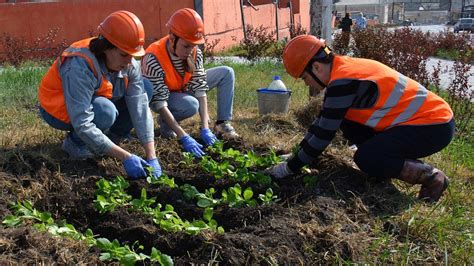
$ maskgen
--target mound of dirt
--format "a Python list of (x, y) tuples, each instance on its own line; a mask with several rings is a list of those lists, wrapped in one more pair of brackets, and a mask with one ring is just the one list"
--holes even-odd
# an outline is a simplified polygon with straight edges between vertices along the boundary
[[(396, 203), (403, 195), (389, 183), (375, 183), (337, 155), (325, 153), (317, 164), (311, 167), (311, 173), (303, 173), (269, 185), (280, 200), (276, 203), (254, 207), (231, 208), (223, 204), (215, 208), (213, 217), (226, 233), (204, 232), (194, 236), (182, 232), (168, 233), (154, 224), (152, 218), (142, 213), (126, 208), (119, 208), (107, 214), (100, 214), (94, 207), (96, 183), (100, 178), (112, 179), (125, 173), (119, 162), (109, 158), (99, 158), (95, 160), (73, 161), (57, 156), (53, 158), (40, 153), (41, 147), (30, 147), (26, 149), (5, 150), (0, 155), (0, 183), (2, 190), (0, 197), (0, 210), (2, 218), (11, 212), (6, 205), (17, 200), (30, 199), (38, 210), (51, 213), (56, 220), (64, 219), (82, 232), (89, 228), (97, 235), (131, 245), (137, 240), (144, 248), (144, 253), (150, 253), (152, 246), (171, 256), (176, 264), (203, 264), (219, 262), (226, 264), (274, 264), (334, 263), (341, 260), (358, 261), (369, 243), (359, 241), (369, 237), (373, 216), (393, 214), (405, 208)], [(99, 250), (93, 248), (89, 249), (82, 243), (41, 233), (30, 227), (8, 228), (2, 225), (0, 229), (0, 262), (11, 263), (98, 263)], [(177, 141), (160, 140), (156, 142), (162, 168), (178, 185), (189, 184), (194, 186), (200, 191), (213, 187), (219, 192), (237, 182), (229, 180), (217, 180), (204, 172), (197, 164), (187, 167), (180, 163), (184, 159)], [(131, 181), (127, 193), (139, 198), (141, 189), (146, 188), (149, 197), (156, 197), (156, 201), (163, 205), (171, 203), (180, 217), (187, 220), (200, 219), (204, 210), (185, 198), (180, 190), (150, 184), (143, 180)], [(293, 131), (297, 124), (272, 117), (262, 117), (254, 126), (263, 131), (267, 126), (281, 132)], [(242, 141), (236, 140), (224, 145), (243, 151), (252, 150), (258, 153), (268, 153), (268, 148), (246, 144)], [(139, 143), (131, 142), (122, 145), (127, 149), (138, 154), (142, 152)], [(243, 182), (242, 186), (252, 186), (255, 192), (262, 193), (263, 189), (257, 185)], [(384, 204), (379, 203), (379, 198), (385, 198)]]
[(322, 106), (322, 96), (320, 95), (317, 97), (311, 97), (309, 102), (306, 105), (299, 109), (294, 112), (294, 114), (295, 118), (300, 125), (305, 128), (309, 127), (312, 123), (318, 116)]

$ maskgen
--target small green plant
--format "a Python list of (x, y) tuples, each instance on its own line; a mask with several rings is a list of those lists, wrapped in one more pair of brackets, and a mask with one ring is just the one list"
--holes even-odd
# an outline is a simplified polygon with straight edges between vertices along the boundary
[(179, 165), (189, 166), (193, 164), (194, 162), (194, 157), (192, 153), (188, 152), (184, 152), (182, 153), (183, 157), (183, 161), (182, 159), (178, 164)]
[(154, 198), (148, 198), (145, 188), (141, 190), (141, 194), (139, 199), (134, 199), (124, 191), (129, 185), (127, 181), (121, 177), (117, 177), (115, 180), (110, 182), (104, 179), (99, 180), (96, 184), (98, 188), (96, 194), (95, 207), (100, 213), (104, 213), (112, 211), (118, 207), (130, 207), (135, 211), (140, 211), (153, 217), (153, 222), (158, 225), (165, 231), (172, 232), (184, 231), (189, 234), (196, 234), (203, 230), (211, 229), (219, 232), (224, 230), (222, 228), (218, 227), (215, 222), (207, 223), (201, 220), (196, 220), (192, 222), (182, 220), (174, 210), (174, 206), (167, 204), (163, 210), (161, 210), (162, 206), (160, 203), (156, 203)]
[(234, 169), (234, 168), (230, 163), (229, 161), (222, 161), (219, 163), (212, 159), (211, 157), (207, 156), (203, 156), (201, 161), (199, 163), (203, 170), (211, 174), (217, 179), (223, 178), (223, 177), (232, 173)]
[(151, 262), (155, 262), (161, 265), (174, 265), (170, 256), (161, 253), (160, 251), (153, 247), (150, 256), (141, 253), (137, 254), (136, 250), (142, 250), (145, 248), (136, 241), (131, 249), (128, 245), (122, 245), (116, 240), (110, 241), (105, 238), (95, 238), (93, 232), (88, 228), (84, 234), (77, 231), (73, 225), (67, 223), (64, 219), (57, 224), (48, 212), (41, 212), (34, 208), (30, 201), (26, 200), (23, 202), (11, 203), (10, 207), (14, 212), (14, 214), (6, 216), (2, 223), (10, 227), (16, 227), (22, 224), (26, 220), (31, 220), (34, 222), (33, 226), (40, 231), (46, 231), (54, 236), (61, 237), (67, 237), (79, 241), (84, 241), (89, 247), (96, 246), (102, 251), (100, 258), (103, 261), (118, 261), (123, 265), (135, 265), (136, 262), (148, 260)]
[(146, 212), (149, 212), (152, 208), (152, 206), (155, 202), (155, 197), (151, 198), (147, 198), (147, 193), (145, 188), (142, 188), (141, 193), (141, 195), (139, 199), (133, 199), (131, 202), (131, 203), (133, 210), (142, 210)]
[(273, 190), (270, 188), (268, 188), (265, 193), (266, 194), (259, 194), (258, 196), (259, 200), (261, 200), (264, 205), (267, 204), (267, 205), (273, 202), (275, 202), (279, 200), (277, 196), (273, 194)]
[(117, 207), (127, 205), (130, 201), (133, 198), (125, 192), (125, 189), (129, 187), (129, 184), (123, 177), (119, 176), (112, 181), (109, 181), (103, 178), (96, 182), (97, 189), (96, 194), (96, 200), (94, 200), (95, 206), (100, 213), (104, 213), (112, 211)]
[(154, 178), (151, 174), (151, 172), (148, 173), (150, 173), (147, 177), (146, 179), (148, 183), (155, 185), (166, 186), (171, 188), (175, 188), (176, 186), (175, 181), (174, 183), (174, 178), (171, 178), (167, 175), (163, 173), (159, 178)]
[(212, 207), (218, 205), (220, 202), (220, 200), (212, 198), (215, 193), (215, 189), (213, 188), (206, 189), (205, 193), (201, 193), (193, 186), (188, 184), (184, 184), (184, 185), (180, 187), (186, 199), (191, 200), (197, 200), (197, 206), (204, 208)]
[(241, 185), (237, 184), (236, 185), (227, 189), (222, 191), (222, 202), (226, 203), (229, 207), (233, 207), (250, 206), (252, 207), (257, 205), (257, 203), (253, 198), (252, 200), (253, 194), (253, 192), (251, 187), (249, 187), (242, 191)]
[(145, 248), (136, 241), (131, 247), (127, 245), (122, 245), (116, 240), (111, 241), (105, 238), (97, 238), (97, 247), (103, 251), (100, 256), (100, 260), (105, 261), (118, 261), (122, 265), (134, 265), (138, 262), (148, 260), (151, 262), (155, 262), (161, 265), (173, 265), (173, 262), (170, 256), (161, 253), (160, 251), (153, 247), (152, 250), (151, 255), (146, 255), (142, 253), (137, 253), (138, 250), (142, 250)]

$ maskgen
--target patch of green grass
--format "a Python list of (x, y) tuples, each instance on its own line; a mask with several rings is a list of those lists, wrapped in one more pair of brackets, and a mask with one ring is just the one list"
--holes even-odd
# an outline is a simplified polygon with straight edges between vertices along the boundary
[(37, 102), (37, 91), (40, 82), (47, 69), (46, 67), (39, 65), (29, 62), (31, 63), (26, 63), (18, 68), (8, 66), (0, 70), (0, 104), (5, 108), (12, 107), (20, 105), (25, 106), (31, 106)]
[[(436, 52), (435, 56), (443, 59), (452, 60), (457, 60), (461, 58), (461, 56), (464, 58), (468, 58), (471, 53), (471, 50), (467, 51), (467, 55), (464, 51), (462, 55), (459, 50), (451, 49), (441, 49), (437, 51)], [(470, 61), (473, 63), (474, 63), (474, 61)]]
[[(284, 69), (282, 63), (270, 60), (267, 60), (256, 63), (251, 63), (245, 64), (227, 61), (219, 64), (213, 63), (206, 64), (206, 69), (219, 65), (226, 65), (231, 67), (234, 69), (236, 81), (234, 96), (234, 110), (240, 110), (245, 111), (251, 109), (257, 109), (257, 89), (267, 87), (270, 83), (275, 75), (281, 76), (281, 79), (292, 92), (290, 108), (298, 108), (307, 102), (308, 96), (308, 89), (301, 80), (296, 80), (287, 74)], [(216, 100), (216, 90), (214, 89), (208, 94), (209, 98), (209, 105), (215, 108)]]
[(248, 53), (243, 49), (243, 47), (239, 45), (236, 45), (221, 51), (216, 52), (215, 56), (244, 56)]

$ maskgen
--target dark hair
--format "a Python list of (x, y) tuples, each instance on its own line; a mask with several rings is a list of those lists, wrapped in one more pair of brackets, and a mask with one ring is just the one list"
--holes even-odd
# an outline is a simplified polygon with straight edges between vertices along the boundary
[(105, 51), (111, 49), (116, 48), (116, 46), (109, 42), (106, 38), (101, 35), (98, 36), (98, 37), (91, 40), (89, 44), (89, 48), (90, 50), (96, 57), (99, 61), (105, 60)]
[(311, 71), (312, 65), (314, 61), (320, 62), (324, 64), (329, 64), (333, 62), (334, 58), (334, 53), (328, 46), (324, 46), (311, 58), (305, 68), (305, 70), (310, 71)]
[(350, 13), (346, 13), (345, 16), (347, 18), (351, 17), (350, 16)]

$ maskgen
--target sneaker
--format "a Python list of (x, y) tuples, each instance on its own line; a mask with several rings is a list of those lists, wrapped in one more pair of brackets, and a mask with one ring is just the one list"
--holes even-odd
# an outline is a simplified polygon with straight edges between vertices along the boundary
[(160, 121), (160, 127), (159, 131), (161, 136), (167, 139), (173, 139), (177, 138), (177, 134), (170, 128), (168, 127), (164, 121)]
[(86, 145), (79, 145), (72, 140), (69, 134), (64, 140), (61, 148), (66, 152), (67, 152), (72, 159), (81, 160), (82, 160), (95, 157), (94, 156), (94, 154), (88, 149)]
[(227, 121), (224, 122), (219, 124), (216, 124), (214, 127), (214, 132), (218, 135), (222, 136), (222, 137), (231, 139), (239, 137), (232, 125)]
[(158, 116), (158, 122), (160, 126), (160, 134), (163, 138), (168, 139), (174, 139), (178, 137), (171, 128), (167, 125), (165, 121)]

